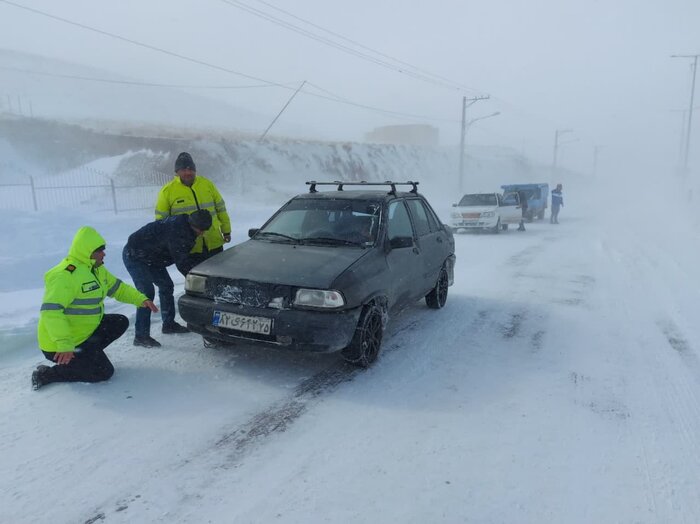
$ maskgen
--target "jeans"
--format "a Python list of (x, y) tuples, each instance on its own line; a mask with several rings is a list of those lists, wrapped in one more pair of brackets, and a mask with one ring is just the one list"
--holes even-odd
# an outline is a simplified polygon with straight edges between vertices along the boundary
[[(56, 365), (48, 369), (43, 376), (45, 383), (58, 382), (98, 382), (107, 380), (114, 374), (114, 368), (104, 351), (107, 346), (117, 339), (127, 330), (129, 322), (126, 316), (118, 314), (105, 314), (97, 328), (86, 340), (78, 345), (73, 358), (68, 364)], [(53, 362), (56, 352), (42, 351), (46, 358)]]
[[(123, 260), (136, 288), (151, 300), (155, 298), (155, 290), (154, 285), (158, 287), (162, 320), (163, 325), (173, 324), (175, 319), (174, 286), (166, 267), (150, 266), (139, 260), (132, 258), (125, 248), (123, 254)], [(139, 307), (136, 314), (135, 331), (136, 338), (150, 336), (151, 311), (144, 307)]]

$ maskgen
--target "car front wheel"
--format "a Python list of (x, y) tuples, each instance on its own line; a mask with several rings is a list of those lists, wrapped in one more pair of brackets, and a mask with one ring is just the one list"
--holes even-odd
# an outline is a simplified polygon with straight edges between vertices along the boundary
[(365, 307), (361, 314), (359, 321), (352, 340), (349, 346), (342, 351), (343, 358), (348, 362), (365, 368), (372, 364), (376, 359), (379, 353), (381, 345), (383, 332), (383, 327), (382, 314), (380, 308), (374, 305), (370, 305)]
[(441, 309), (445, 304), (447, 299), (449, 282), (447, 272), (444, 266), (443, 266), (440, 271), (435, 287), (425, 296), (426, 303), (429, 308), (436, 309)]

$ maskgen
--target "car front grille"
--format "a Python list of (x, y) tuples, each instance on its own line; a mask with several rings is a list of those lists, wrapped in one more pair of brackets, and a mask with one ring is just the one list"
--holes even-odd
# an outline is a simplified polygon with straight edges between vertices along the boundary
[(245, 280), (235, 280), (220, 278), (209, 278), (207, 284), (207, 296), (218, 303), (227, 303), (262, 308), (289, 309), (293, 299), (291, 286), (263, 283)]

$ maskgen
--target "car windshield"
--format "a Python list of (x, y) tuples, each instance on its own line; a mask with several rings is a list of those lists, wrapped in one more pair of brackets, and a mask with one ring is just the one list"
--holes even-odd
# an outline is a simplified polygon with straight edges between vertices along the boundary
[(459, 204), (460, 207), (473, 206), (493, 206), (497, 205), (497, 201), (496, 196), (493, 192), (488, 194), (474, 194), (464, 195), (460, 201)]
[(325, 245), (347, 245), (366, 246), (373, 245), (376, 239), (381, 209), (380, 203), (360, 200), (342, 199), (320, 199), (300, 198), (291, 201), (263, 228), (259, 231), (255, 238), (275, 242), (289, 242)]

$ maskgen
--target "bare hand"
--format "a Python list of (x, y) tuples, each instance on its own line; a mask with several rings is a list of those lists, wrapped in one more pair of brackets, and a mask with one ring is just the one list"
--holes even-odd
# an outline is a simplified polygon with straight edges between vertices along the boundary
[(74, 357), (74, 351), (67, 351), (65, 352), (56, 352), (53, 359), (57, 364), (61, 365), (68, 364)]
[(231, 241), (231, 237), (230, 233), (228, 234), (223, 234), (224, 242), (227, 243)]
[(157, 306), (150, 300), (146, 300), (142, 303), (141, 307), (147, 308), (149, 309), (153, 312), (158, 312), (159, 310)]

